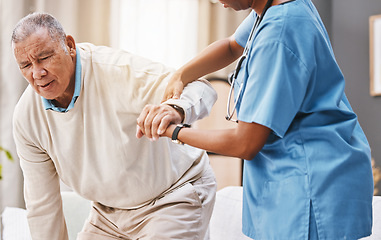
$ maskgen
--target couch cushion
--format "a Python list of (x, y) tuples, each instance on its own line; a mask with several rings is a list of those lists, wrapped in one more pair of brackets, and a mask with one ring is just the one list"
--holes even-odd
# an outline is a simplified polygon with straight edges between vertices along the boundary
[(226, 187), (218, 191), (214, 208), (210, 223), (210, 240), (219, 240), (223, 239), (236, 240), (245, 240), (250, 238), (246, 237), (242, 232), (242, 187), (237, 187), (229, 186), (231, 187)]
[(380, 240), (381, 238), (381, 196), (374, 196), (373, 199), (373, 220), (372, 235), (368, 237), (362, 238), (360, 239), (363, 240)]
[(77, 193), (69, 191), (62, 191), (61, 194), (63, 202), (63, 210), (67, 226), (68, 234), (69, 236), (69, 240), (76, 240), (77, 234), (81, 231), (84, 224), (89, 214), (91, 207), (91, 201), (85, 199), (78, 195)]
[[(29, 229), (26, 216), (26, 210), (24, 209), (12, 207), (5, 207), (5, 208), (1, 216), (2, 232), (2, 233), (0, 231), (0, 239), (7, 240), (17, 240), (21, 239), (24, 240), (32, 240), (29, 231)], [(1, 234), (2, 234), (2, 238), (1, 239)]]

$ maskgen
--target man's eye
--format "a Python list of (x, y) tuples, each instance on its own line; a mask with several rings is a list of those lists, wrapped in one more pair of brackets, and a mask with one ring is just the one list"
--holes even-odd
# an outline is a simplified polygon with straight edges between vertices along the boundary
[(26, 64), (21, 66), (20, 65), (20, 69), (24, 69), (29, 67), (30, 65), (31, 64)]

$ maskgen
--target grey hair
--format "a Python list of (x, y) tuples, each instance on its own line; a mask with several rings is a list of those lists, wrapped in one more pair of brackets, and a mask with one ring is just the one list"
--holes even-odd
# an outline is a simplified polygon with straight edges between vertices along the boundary
[(44, 29), (48, 30), (49, 35), (52, 40), (56, 40), (60, 41), (63, 46), (65, 46), (66, 34), (62, 26), (56, 18), (51, 15), (47, 13), (31, 13), (20, 20), (16, 25), (13, 31), (11, 39), (12, 43), (17, 43), (23, 41), (28, 37), (35, 32), (40, 29)]

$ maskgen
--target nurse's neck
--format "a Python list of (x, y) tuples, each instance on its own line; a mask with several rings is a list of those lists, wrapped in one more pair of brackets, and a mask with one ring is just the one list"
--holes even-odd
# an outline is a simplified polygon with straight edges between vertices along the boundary
[[(253, 0), (251, 3), (251, 8), (259, 15), (261, 15), (265, 6), (267, 2), (267, 0)], [(271, 7), (272, 6), (273, 6), (281, 4), (287, 2), (292, 1), (294, 0), (273, 0)]]

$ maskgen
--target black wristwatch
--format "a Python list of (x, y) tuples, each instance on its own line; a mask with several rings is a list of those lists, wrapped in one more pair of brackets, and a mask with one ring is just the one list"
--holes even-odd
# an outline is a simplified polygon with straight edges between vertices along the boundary
[(188, 124), (178, 124), (174, 130), (172, 134), (172, 142), (175, 143), (183, 145), (184, 143), (179, 140), (178, 141), (178, 136), (179, 132), (182, 128), (186, 127), (188, 128), (192, 126)]

